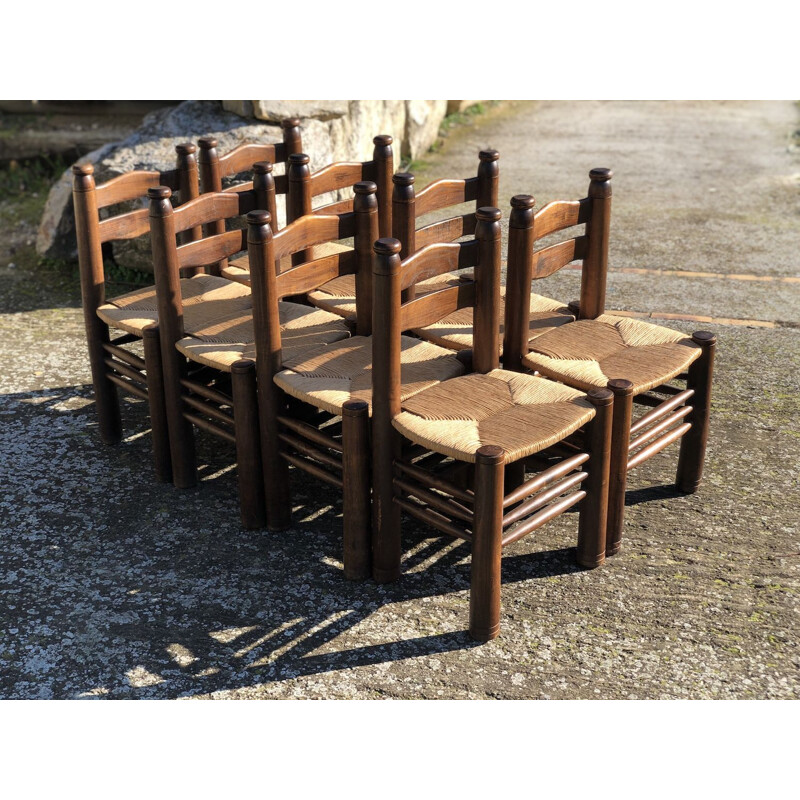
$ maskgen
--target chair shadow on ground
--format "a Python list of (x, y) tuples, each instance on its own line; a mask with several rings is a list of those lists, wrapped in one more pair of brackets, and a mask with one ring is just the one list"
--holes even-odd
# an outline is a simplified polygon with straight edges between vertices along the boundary
[[(238, 690), (288, 680), (478, 647), (467, 635), (470, 572), (469, 546), (404, 520), (404, 574), (397, 583), (347, 582), (342, 575), (340, 502), (336, 491), (293, 469), (294, 525), (288, 532), (244, 531), (239, 527), (234, 447), (200, 434), (197, 439), (202, 479), (197, 488), (184, 491), (153, 481), (145, 403), (123, 402), (126, 439), (119, 447), (100, 444), (90, 386), (81, 386), (1, 397), (0, 412), (28, 434), (7, 468), (10, 490), (4, 548), (10, 560), (35, 565), (24, 584), (14, 584), (5, 599), (32, 619), (50, 619), (44, 633), (11, 610), (6, 622), (17, 631), (19, 654), (33, 641), (58, 665), (41, 677), (55, 697), (77, 697), (95, 693), (111, 697), (174, 697)], [(573, 545), (503, 556), (503, 586), (578, 572)], [(38, 516), (36, 537), (19, 536), (40, 499), (24, 492), (26, 465), (40, 463), (49, 452), (48, 475), (86, 469), (87, 496), (53, 485), (46, 496), (50, 513)], [(11, 663), (0, 681), (0, 697), (24, 696), (19, 687), (35, 685), (21, 663)], [(60, 572), (36, 565), (44, 540), (59, 552)], [(577, 514), (565, 515), (556, 540), (572, 545), (577, 527)], [(6, 446), (4, 431), (13, 436), (12, 426), (0, 426), (0, 447)], [(356, 684), (365, 679), (356, 672), (347, 675)]]

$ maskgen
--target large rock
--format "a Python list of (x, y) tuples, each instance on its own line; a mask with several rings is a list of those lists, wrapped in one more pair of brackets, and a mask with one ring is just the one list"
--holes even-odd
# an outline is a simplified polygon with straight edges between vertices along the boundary
[[(175, 145), (211, 134), (219, 140), (219, 152), (224, 153), (245, 141), (281, 141), (280, 120), (288, 116), (300, 116), (304, 151), (310, 156), (312, 171), (334, 161), (357, 161), (370, 159), (373, 148), (372, 138), (379, 134), (390, 134), (394, 137), (395, 170), (399, 169), (401, 158), (417, 158), (434, 143), (447, 108), (447, 101), (359, 100), (257, 101), (188, 101), (175, 107), (156, 111), (148, 115), (138, 129), (124, 141), (103, 146), (80, 160), (94, 164), (96, 183), (101, 183), (132, 169), (172, 169), (175, 164)], [(72, 175), (69, 169), (51, 189), (38, 234), (37, 251), (41, 256), (56, 259), (73, 259), (77, 257), (71, 194)], [(126, 267), (150, 269), (149, 243), (143, 242), (114, 244), (114, 257)]]

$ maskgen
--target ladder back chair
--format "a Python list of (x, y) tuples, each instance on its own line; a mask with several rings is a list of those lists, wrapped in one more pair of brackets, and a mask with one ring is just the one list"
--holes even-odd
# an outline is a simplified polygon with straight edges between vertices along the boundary
[[(498, 347), (501, 242), (500, 211), (495, 208), (479, 208), (473, 241), (429, 245), (401, 262), (399, 240), (382, 238), (374, 246), (374, 313), (386, 322), (373, 333), (374, 356), (373, 443), (374, 576), (380, 583), (398, 578), (401, 558), (401, 511), (453, 537), (471, 543), (472, 554), (469, 633), (475, 640), (487, 641), (500, 633), (501, 550), (580, 502), (577, 557), (580, 564), (593, 568), (604, 561), (607, 490), (611, 425), (611, 392), (605, 389), (586, 394), (548, 380), (499, 368)], [(473, 373), (455, 377), (405, 399), (399, 390), (401, 330), (420, 327), (468, 305), (474, 307)], [(402, 294), (421, 274), (434, 275), (470, 266), (474, 267), (473, 279), (403, 302)], [(516, 480), (516, 470), (507, 469), (519, 463), (541, 470), (531, 480)], [(464, 464), (472, 471), (470, 486), (452, 478)], [(513, 472), (513, 486), (506, 485)]]
[[(591, 169), (588, 197), (574, 201), (554, 201), (534, 214), (534, 199), (526, 194), (513, 197), (509, 233), (508, 266), (509, 301), (506, 306), (504, 365), (512, 371), (531, 370), (584, 391), (607, 386), (614, 394), (613, 427), (606, 555), (614, 555), (621, 546), (627, 472), (681, 438), (676, 481), (677, 488), (689, 494), (697, 490), (701, 478), (709, 425), (710, 397), (716, 336), (701, 330), (690, 337), (673, 330), (634, 319), (605, 313), (605, 305), (611, 201), (611, 169)], [(582, 262), (580, 303), (570, 305), (579, 319), (530, 341), (525, 330), (525, 297), (530, 293), (532, 280), (544, 278), (577, 259)], [(535, 243), (547, 235), (585, 225), (584, 233), (536, 250)], [(633, 403), (652, 409), (632, 422)]]
[[(429, 185), (416, 198), (413, 185), (416, 177), (409, 173), (397, 173), (393, 177), (391, 236), (401, 241), (403, 258), (430, 243), (454, 240), (474, 231), (474, 213), (459, 216), (427, 225), (418, 231), (416, 227), (418, 217), (455, 205), (475, 201), (475, 208), (497, 205), (499, 175), (498, 164), (499, 154), (494, 149), (480, 152), (477, 176), (462, 180), (440, 180)], [(310, 296), (310, 300), (321, 307), (349, 318), (355, 311), (355, 288), (351, 278), (344, 277), (327, 285)], [(458, 281), (457, 275), (444, 275), (428, 281), (423, 279), (417, 286), (407, 288), (405, 297), (409, 299), (416, 290), (422, 293), (438, 288), (444, 283)], [(447, 343), (435, 342), (447, 348)]]
[[(434, 182), (415, 195), (413, 175), (400, 173), (393, 178), (395, 184), (393, 213), (394, 237), (402, 242), (401, 258), (405, 259), (412, 253), (432, 243), (451, 241), (473, 233), (475, 228), (475, 212), (434, 222), (416, 230), (416, 220), (424, 215), (475, 199), (476, 207), (498, 207), (499, 153), (495, 150), (483, 150), (479, 155), (480, 160), (477, 176), (464, 180), (442, 180)], [(473, 345), (473, 309), (468, 306), (425, 327), (412, 330), (415, 335), (444, 347), (456, 350), (470, 349)], [(531, 293), (529, 304), (529, 327), (531, 339), (553, 328), (575, 320), (567, 306), (557, 300)], [(417, 292), (430, 291), (459, 279), (458, 274), (449, 273), (419, 282), (416, 287)], [(503, 333), (502, 325), (506, 288), (501, 286), (500, 296), (501, 342)], [(415, 291), (414, 287), (409, 287), (409, 300)]]
[[(181, 144), (176, 147), (177, 167), (169, 171), (137, 170), (123, 174), (96, 186), (92, 164), (73, 165), (73, 199), (84, 319), (95, 400), (101, 437), (106, 444), (119, 442), (123, 432), (117, 388), (148, 401), (156, 476), (158, 480), (168, 481), (172, 478), (161, 378), (155, 287), (147, 287), (112, 298), (107, 297), (103, 248), (111, 243), (137, 239), (149, 233), (147, 208), (142, 208), (116, 213), (118, 206), (144, 200), (150, 187), (165, 185), (176, 193), (181, 202), (187, 202), (199, 194), (197, 165), (194, 144)], [(140, 340), (143, 344), (144, 358), (124, 346)], [(191, 238), (199, 235), (198, 230), (189, 230), (184, 237)], [(123, 332), (112, 338), (111, 328)]]
[[(210, 226), (221, 220), (236, 218), (266, 206), (267, 191), (260, 179), (268, 174), (254, 172), (254, 189), (235, 193), (208, 193), (177, 209), (172, 209), (168, 187), (150, 189), (150, 220), (159, 315), (165, 401), (175, 486), (186, 489), (198, 481), (193, 430), (194, 426), (236, 444), (241, 518), (245, 528), (261, 528), (265, 523), (264, 486), (258, 430), (258, 404), (256, 394), (256, 354), (252, 296), (248, 286), (214, 277), (221, 285), (199, 296), (179, 290), (181, 270), (199, 268), (247, 250), (247, 229), (236, 229), (178, 246), (177, 239), (181, 232), (194, 226)], [(285, 329), (290, 352), (321, 345), (350, 335), (341, 318), (307, 306), (286, 304), (277, 309), (278, 324)], [(210, 276), (190, 278), (191, 283)]]
[[(369, 576), (371, 531), (369, 418), (372, 404), (372, 315), (370, 305), (359, 300), (369, 290), (371, 302), (371, 251), (378, 232), (376, 185), (372, 182), (355, 183), (355, 211), (336, 216), (312, 214), (295, 221), (273, 238), (265, 216), (251, 215), (251, 237), (264, 242), (257, 270), (251, 270), (258, 353), (269, 355), (258, 359), (262, 446), (265, 462), (264, 475), (276, 489), (271, 499), (276, 503), (270, 512), (268, 496), (268, 525), (276, 529), (290, 525), (288, 463), (343, 490), (345, 577), (356, 580)], [(312, 290), (341, 275), (355, 274), (359, 301), (356, 336), (307, 353), (287, 356), (282, 332), (274, 324), (275, 306), (282, 297)], [(454, 353), (419, 340), (404, 337), (402, 391), (409, 395), (465, 370)], [(268, 265), (321, 243), (354, 235), (356, 248), (297, 265), (277, 275)]]
[[(281, 121), (282, 141), (271, 143), (257, 143), (245, 142), (222, 156), (217, 151), (218, 141), (213, 137), (204, 137), (198, 140), (199, 151), (198, 160), (201, 189), (203, 193), (229, 191), (233, 192), (246, 191), (253, 188), (252, 181), (223, 188), (223, 180), (252, 170), (258, 161), (261, 169), (271, 173), (275, 164), (286, 164), (290, 155), (302, 152), (302, 139), (299, 118), (288, 118)], [(248, 272), (248, 262), (246, 255), (229, 264), (224, 260), (219, 264), (213, 266), (215, 273), (234, 280)], [(287, 190), (287, 179), (285, 171), (283, 175), (270, 176), (275, 186), (267, 209), (271, 214), (274, 229), (278, 230), (278, 221), (276, 195), (286, 196)], [(219, 234), (225, 231), (224, 220), (219, 220), (209, 226), (205, 235)], [(292, 218), (287, 218), (287, 224)]]

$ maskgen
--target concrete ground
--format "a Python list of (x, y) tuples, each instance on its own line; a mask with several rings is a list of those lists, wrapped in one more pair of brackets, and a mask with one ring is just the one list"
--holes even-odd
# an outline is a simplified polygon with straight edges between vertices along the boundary
[[(800, 288), (797, 253), (800, 236), (800, 158), (793, 135), (799, 126), (797, 106), (789, 102), (505, 103), (451, 131), (441, 148), (416, 167), (419, 187), (438, 177), (474, 174), (478, 148), (492, 146), (501, 152), (501, 208), (506, 216), (510, 195), (530, 192), (540, 201), (584, 196), (590, 167), (615, 169), (608, 305), (681, 330), (713, 329), (719, 340), (705, 480), (696, 496), (681, 496), (671, 489), (677, 449), (670, 448), (631, 474), (623, 551), (596, 571), (581, 571), (573, 564), (577, 516), (569, 513), (508, 549), (503, 561), (502, 637), (480, 646), (467, 638), (469, 549), (406, 521), (404, 575), (394, 586), (346, 582), (341, 575), (341, 508), (334, 491), (300, 475), (294, 478), (295, 528), (282, 534), (239, 528), (233, 448), (198, 435), (203, 481), (195, 490), (181, 491), (152, 481), (147, 420), (142, 402), (124, 401), (125, 442), (106, 448), (98, 439), (75, 277), (28, 276), (0, 261), (0, 588), (0, 698), (796, 698), (800, 693), (798, 475), (800, 443)], [(566, 301), (578, 296), (579, 273), (566, 270), (544, 281), (540, 292)]]

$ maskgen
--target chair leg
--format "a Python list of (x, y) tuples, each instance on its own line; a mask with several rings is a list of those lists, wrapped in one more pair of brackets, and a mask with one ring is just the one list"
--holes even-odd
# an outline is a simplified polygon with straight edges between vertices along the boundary
[(608, 490), (609, 486), (612, 414), (614, 393), (606, 388), (589, 391), (588, 396), (596, 411), (595, 417), (588, 426), (587, 440), (590, 457), (588, 464), (588, 476), (584, 485), (587, 494), (580, 508), (577, 559), (579, 564), (587, 568), (593, 568), (602, 564), (606, 556), (606, 531), (608, 512)]
[(154, 323), (143, 328), (143, 341), (145, 366), (155, 472), (158, 482), (172, 482), (172, 470), (168, 426), (167, 422), (158, 324)]
[(282, 531), (291, 527), (291, 500), (288, 463), (281, 455), (283, 445), (279, 438), (280, 425), (278, 419), (285, 406), (285, 396), (272, 380), (272, 373), (263, 368), (258, 380), (259, 423), (260, 429), (264, 492), (266, 511), (267, 526), (270, 531)]
[(608, 519), (606, 533), (606, 556), (612, 556), (620, 550), (624, 518), (625, 496), (627, 481), (628, 448), (629, 446), (633, 396), (633, 385), (629, 380), (615, 379), (608, 382), (608, 387), (614, 394), (612, 418), (612, 427), (608, 500)]
[(260, 444), (258, 406), (256, 387), (256, 365), (252, 360), (243, 359), (234, 363), (231, 368), (232, 393), (234, 413), (240, 511), (242, 524), (245, 529), (257, 529), (265, 526), (266, 518), (263, 477)]
[(373, 417), (372, 426), (373, 448), (372, 483), (373, 490), (372, 511), (372, 578), (378, 583), (388, 583), (399, 579), (402, 552), (401, 539), (401, 509), (394, 501), (394, 461), (400, 457), (401, 449), (399, 439), (390, 424), (384, 427), (380, 425), (378, 420)]
[(370, 576), (371, 568), (370, 447), (369, 428), (369, 405), (364, 401), (349, 401), (344, 404), (342, 413), (343, 479), (344, 576), (350, 580), (362, 580)]
[(97, 317), (86, 324), (88, 349), (99, 429), (102, 441), (106, 444), (116, 444), (122, 439), (122, 427), (120, 407), (117, 388), (107, 377), (108, 368), (104, 362), (107, 355), (102, 345), (109, 342), (109, 328)]
[(499, 635), (500, 623), (501, 567), (502, 543), (502, 520), (504, 489), (504, 452), (502, 448), (486, 444), (478, 450), (476, 456), (474, 522), (473, 526), (469, 634), (476, 641), (489, 641)]
[(702, 347), (702, 355), (690, 365), (687, 383), (687, 388), (693, 389), (695, 393), (691, 400), (693, 409), (687, 420), (693, 427), (682, 437), (676, 477), (676, 486), (681, 492), (692, 493), (697, 491), (702, 477), (709, 427), (711, 392), (716, 336), (710, 332), (700, 331), (693, 334), (692, 339)]
[(197, 482), (197, 473), (194, 434), (192, 424), (184, 417), (181, 380), (186, 370), (186, 360), (176, 349), (173, 343), (167, 343), (161, 335), (161, 356), (163, 383), (172, 467), (173, 482), (176, 487), (181, 489), (193, 487)]

